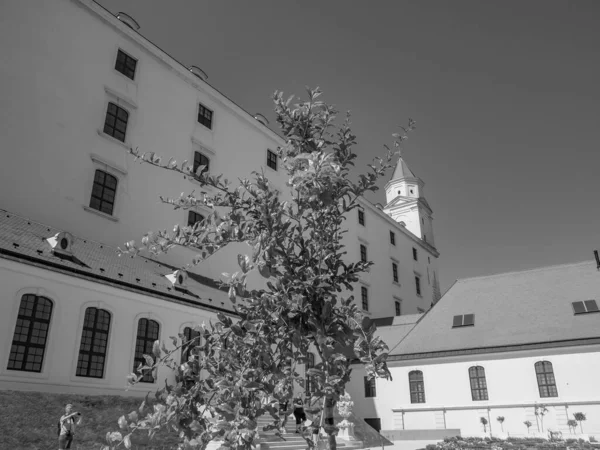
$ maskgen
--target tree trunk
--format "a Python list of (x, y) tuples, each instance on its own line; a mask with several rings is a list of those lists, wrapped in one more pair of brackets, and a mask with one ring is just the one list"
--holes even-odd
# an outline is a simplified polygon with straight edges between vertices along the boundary
[(582, 421), (579, 422), (580, 426), (580, 429), (582, 434), (583, 434)]
[(337, 449), (336, 436), (332, 434), (330, 435), (328, 435), (328, 444), (329, 450), (335, 450)]
[(331, 398), (327, 397), (325, 400), (323, 415), (324, 419), (324, 425), (328, 431), (328, 450), (336, 450), (337, 446), (336, 437), (332, 429), (334, 425), (334, 409), (336, 402)]

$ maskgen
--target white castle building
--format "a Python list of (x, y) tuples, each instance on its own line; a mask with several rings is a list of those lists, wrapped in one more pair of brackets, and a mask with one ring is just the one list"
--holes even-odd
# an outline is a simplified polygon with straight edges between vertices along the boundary
[[(236, 254), (248, 251), (242, 245), (223, 251), (188, 273), (176, 271), (191, 260), (191, 251), (177, 248), (158, 260), (117, 256), (116, 247), (141, 238), (146, 231), (172, 228), (176, 224), (193, 224), (208, 212), (201, 209), (190, 211), (174, 210), (161, 204), (159, 196), (175, 197), (199, 188), (195, 182), (135, 162), (126, 152), (131, 147), (207, 166), (210, 171), (235, 180), (263, 168), (285, 198), (285, 176), (273, 151), (285, 141), (267, 127), (261, 114), (250, 114), (209, 84), (202, 68), (181, 64), (141, 35), (137, 21), (123, 13), (113, 14), (91, 0), (60, 0), (31, 4), (18, 0), (7, 0), (0, 4), (0, 84), (2, 88), (0, 131), (0, 287), (0, 389), (97, 394), (124, 394), (125, 379), (156, 339), (165, 340), (180, 333), (190, 333), (192, 324), (213, 319), (216, 312), (234, 313), (226, 293), (217, 287), (220, 274), (236, 268)], [(367, 258), (375, 264), (355, 288), (356, 302), (373, 318), (425, 313), (440, 297), (431, 210), (423, 196), (423, 184), (401, 159), (386, 189), (387, 205), (383, 208), (361, 199), (361, 208), (348, 217), (345, 241), (349, 259)], [(158, 379), (147, 378), (133, 393), (152, 390), (173, 374), (159, 372)]]

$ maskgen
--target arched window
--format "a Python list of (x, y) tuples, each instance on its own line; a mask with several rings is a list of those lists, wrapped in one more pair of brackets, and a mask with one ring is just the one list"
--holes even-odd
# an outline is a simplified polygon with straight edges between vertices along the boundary
[(200, 166), (205, 166), (204, 171), (203, 169), (202, 173), (209, 171), (209, 167), (210, 161), (208, 157), (202, 153), (197, 151), (193, 153), (195, 154), (194, 155), (193, 171), (195, 175), (197, 170)]
[[(137, 368), (141, 364), (146, 366), (146, 362), (143, 356), (144, 354), (151, 355), (154, 341), (158, 340), (160, 327), (157, 321), (141, 318), (138, 323), (134, 362), (133, 369), (134, 373), (138, 374)], [(155, 382), (151, 372), (144, 372), (143, 378), (139, 380), (142, 382), (151, 383)]]
[(92, 192), (89, 207), (109, 215), (113, 214), (117, 185), (117, 178), (101, 170), (96, 170), (95, 173)]
[(488, 394), (484, 368), (480, 366), (474, 366), (469, 368), (469, 375), (472, 397), (472, 401), (477, 401), (488, 400)]
[[(200, 340), (201, 332), (197, 331), (190, 327), (185, 327), (183, 331), (184, 338), (184, 342), (182, 346), (181, 361), (182, 364), (188, 361), (190, 355), (190, 351), (195, 349), (193, 347), (200, 345)], [(193, 339), (197, 339), (191, 344), (190, 345), (190, 341), (195, 340)], [(197, 352), (192, 353), (197, 355)]]
[(41, 372), (53, 306), (52, 302), (47, 298), (31, 294), (24, 294), (21, 299), (19, 310), (11, 347), (7, 369), (14, 370), (32, 372)]
[(411, 371), (409, 374), (409, 387), (410, 391), (411, 403), (425, 403), (425, 393), (424, 389), (423, 372), (416, 370), (418, 371)]
[(106, 358), (108, 340), (111, 318), (110, 312), (93, 307), (86, 308), (76, 373), (77, 376), (97, 378), (103, 378)]
[(557, 397), (558, 395), (555, 378), (554, 376), (552, 363), (548, 361), (540, 361), (535, 363), (535, 369), (538, 385), (540, 397)]
[(307, 359), (305, 365), (305, 392), (310, 393), (314, 392), (315, 388), (316, 387), (312, 376), (310, 376), (306, 373), (309, 369), (314, 368), (315, 364), (315, 359), (314, 354), (309, 352), (307, 355)]

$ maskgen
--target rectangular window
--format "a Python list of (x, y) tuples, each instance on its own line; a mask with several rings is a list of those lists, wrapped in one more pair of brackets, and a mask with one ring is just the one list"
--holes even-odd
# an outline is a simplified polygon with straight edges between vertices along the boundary
[(401, 302), (397, 300), (395, 302), (395, 314), (396, 316), (400, 316), (401, 314)]
[(363, 211), (359, 209), (358, 212), (358, 221), (360, 225), (365, 226), (365, 215), (364, 211)]
[(364, 379), (365, 397), (366, 398), (371, 398), (376, 397), (376, 382), (374, 377), (370, 379), (369, 379), (365, 375)]
[(367, 424), (379, 433), (381, 430), (381, 419), (379, 418), (364, 418), (365, 423)]
[(575, 314), (582, 314), (595, 312), (599, 312), (598, 306), (595, 300), (587, 300), (583, 301), (572, 302), (572, 306)]
[(101, 170), (96, 170), (93, 185), (89, 207), (109, 215), (113, 215), (117, 184), (117, 178)]
[(415, 276), (415, 280), (416, 294), (419, 296), (421, 296), (421, 287), (420, 278), (419, 276)]
[(367, 311), (369, 310), (369, 308), (368, 289), (366, 287), (362, 286), (361, 289), (362, 310)]
[(399, 281), (398, 272), (398, 268), (397, 264), (393, 262), (392, 265), (393, 278), (394, 282), (398, 282)]
[(121, 50), (119, 48), (115, 65), (115, 70), (116, 70), (132, 80), (134, 79), (136, 70), (137, 60), (133, 58)]
[(395, 240), (395, 233), (392, 231), (390, 231), (390, 242), (392, 245), (396, 245)]
[(416, 248), (412, 248), (413, 258), (416, 262), (418, 259), (418, 255), (417, 250)]
[(213, 113), (213, 111), (212, 111), (201, 104), (199, 104), (198, 117), (198, 123), (199, 123), (203, 125), (209, 129), (212, 129)]
[(194, 211), (189, 211), (188, 213), (188, 217), (187, 226), (193, 226), (197, 223), (202, 221), (206, 218), (204, 216)]
[(210, 160), (207, 156), (200, 152), (196, 151), (195, 150), (194, 154), (193, 173), (196, 174), (196, 173), (199, 168), (199, 167), (204, 166), (204, 168), (201, 173), (203, 174), (204, 173), (209, 171), (210, 161)]
[(455, 315), (453, 318), (453, 323), (452, 327), (454, 328), (459, 327), (470, 326), (474, 326), (474, 314), (468, 314), (464, 315)]
[(184, 339), (182, 343), (181, 352), (181, 364), (188, 362), (192, 370), (192, 372), (197, 373), (196, 367), (194, 367), (194, 363), (189, 361), (191, 356), (197, 356), (201, 351), (197, 348), (202, 344), (201, 339), (201, 332), (194, 329), (190, 327), (185, 327), (183, 331)]
[(124, 109), (111, 102), (108, 103), (108, 104), (103, 131), (106, 134), (122, 142), (125, 142), (129, 113)]
[(276, 154), (270, 150), (267, 150), (267, 166), (276, 171), (277, 169), (277, 154)]
[(90, 307), (86, 309), (76, 372), (76, 376), (96, 378), (103, 378), (107, 349), (111, 317), (110, 313), (106, 310)]
[(362, 262), (367, 262), (367, 249), (365, 245), (361, 244), (360, 247), (360, 257)]

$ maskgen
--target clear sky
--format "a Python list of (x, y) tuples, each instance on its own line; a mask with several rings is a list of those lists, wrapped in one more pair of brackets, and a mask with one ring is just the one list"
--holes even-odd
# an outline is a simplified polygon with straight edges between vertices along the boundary
[[(351, 110), (361, 163), (383, 153), (382, 144), (389, 143), (398, 126), (412, 117), (418, 124), (403, 153), (411, 169), (425, 182), (425, 196), (433, 209), (436, 246), (441, 253), (440, 268), (442, 291), (446, 291), (454, 279), (584, 260), (593, 261), (593, 248), (600, 248), (600, 155), (598, 139), (600, 128), (600, 1), (505, 0), (501, 1), (305, 0), (202, 1), (198, 0), (102, 0), (98, 2), (114, 13), (122, 11), (132, 15), (141, 25), (141, 33), (185, 65), (197, 65), (207, 72), (209, 82), (250, 112), (260, 112), (273, 122), (271, 95), (276, 89), (292, 94), (303, 94), (305, 85), (322, 87), (325, 100), (344, 110)], [(384, 203), (383, 190), (370, 199)]]

